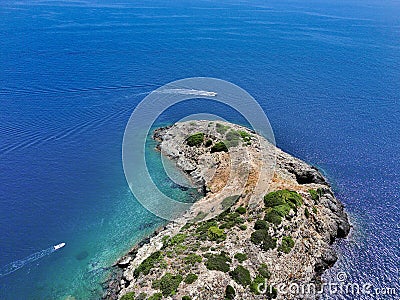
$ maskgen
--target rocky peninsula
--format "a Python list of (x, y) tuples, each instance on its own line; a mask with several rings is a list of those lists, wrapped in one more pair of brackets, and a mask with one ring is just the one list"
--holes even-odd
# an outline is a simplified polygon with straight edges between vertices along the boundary
[(239, 125), (218, 121), (188, 121), (155, 130), (153, 137), (159, 142), (158, 148), (165, 157), (172, 159), (204, 195), (191, 209), (138, 245), (116, 263), (116, 277), (109, 283), (105, 299), (250, 299), (315, 299), (317, 294), (280, 294), (274, 287), (278, 284), (314, 284), (318, 289), (322, 273), (336, 262), (337, 255), (331, 246), (336, 239), (346, 237), (350, 230), (350, 225), (342, 204), (335, 197), (329, 184), (317, 169), (284, 152), (253, 131)]

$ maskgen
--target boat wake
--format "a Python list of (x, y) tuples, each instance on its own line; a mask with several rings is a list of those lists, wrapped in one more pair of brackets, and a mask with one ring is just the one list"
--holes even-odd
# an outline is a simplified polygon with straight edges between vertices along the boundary
[(10, 274), (25, 266), (34, 262), (46, 256), (47, 256), (61, 248), (65, 246), (65, 242), (60, 244), (56, 245), (40, 251), (34, 253), (23, 259), (18, 260), (13, 262), (6, 265), (0, 269), (0, 277), (2, 277)]

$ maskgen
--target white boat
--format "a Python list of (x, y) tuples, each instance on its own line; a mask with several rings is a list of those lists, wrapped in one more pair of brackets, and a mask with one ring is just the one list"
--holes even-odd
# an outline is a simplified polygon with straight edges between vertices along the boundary
[(57, 250), (64, 247), (66, 244), (65, 243), (61, 243), (53, 246), (55, 251), (56, 250)]

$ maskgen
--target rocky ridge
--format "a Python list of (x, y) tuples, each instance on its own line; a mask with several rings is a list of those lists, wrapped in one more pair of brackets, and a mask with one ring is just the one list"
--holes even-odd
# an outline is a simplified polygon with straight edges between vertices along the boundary
[[(112, 299), (220, 299), (262, 299), (275, 296), (279, 299), (315, 299), (315, 294), (303, 295), (274, 293), (260, 294), (256, 287), (265, 279), (268, 285), (298, 283), (311, 283), (320, 284), (321, 274), (335, 263), (337, 256), (331, 246), (336, 238), (343, 238), (349, 233), (350, 225), (342, 204), (335, 197), (328, 183), (317, 169), (282, 151), (255, 133), (241, 126), (224, 122), (190, 121), (155, 130), (154, 138), (160, 142), (158, 148), (165, 156), (175, 161), (178, 167), (186, 173), (196, 187), (206, 195), (180, 218), (161, 229), (145, 242), (140, 244), (117, 262), (118, 275), (111, 283), (104, 298)], [(236, 298), (230, 296), (233, 289)]]

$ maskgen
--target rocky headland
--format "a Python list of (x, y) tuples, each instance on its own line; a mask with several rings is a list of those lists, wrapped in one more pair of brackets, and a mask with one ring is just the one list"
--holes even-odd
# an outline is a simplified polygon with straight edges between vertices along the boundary
[(281, 294), (274, 287), (278, 284), (313, 284), (318, 288), (321, 283), (321, 274), (336, 262), (337, 256), (331, 245), (338, 238), (345, 238), (350, 230), (350, 225), (342, 204), (335, 197), (329, 184), (317, 169), (282, 151), (254, 132), (238, 125), (219, 121), (188, 121), (154, 131), (154, 137), (159, 143), (158, 148), (164, 156), (172, 159), (198, 189), (204, 193), (204, 197), (195, 203), (191, 209), (138, 245), (116, 263), (114, 278), (109, 282), (105, 299), (240, 299), (317, 299), (316, 293), (299, 294), (295, 293)]

